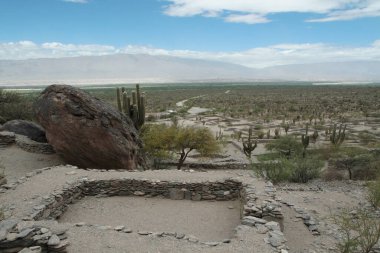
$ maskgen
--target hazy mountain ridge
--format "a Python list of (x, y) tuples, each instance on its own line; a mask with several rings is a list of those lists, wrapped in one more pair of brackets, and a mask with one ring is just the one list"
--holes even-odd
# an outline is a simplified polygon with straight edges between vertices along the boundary
[(147, 82), (165, 82), (211, 80), (271, 80), (336, 81), (380, 81), (380, 61), (374, 61), (331, 63), (302, 64), (277, 66), (260, 69), (254, 69), (235, 64), (213, 61), (192, 59), (167, 56), (157, 56), (137, 54), (118, 54), (103, 56), (84, 56), (78, 57), (19, 60), (0, 60), (0, 85), (31, 84), (60, 83), (64, 82), (71, 83), (120, 83), (132, 81)]

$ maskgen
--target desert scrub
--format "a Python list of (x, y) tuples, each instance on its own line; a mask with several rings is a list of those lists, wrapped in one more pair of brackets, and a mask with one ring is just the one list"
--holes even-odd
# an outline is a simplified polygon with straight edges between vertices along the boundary
[(34, 112), (32, 111), (33, 106), (32, 106), (35, 99), (35, 94), (22, 94), (14, 92), (6, 91), (0, 89), (0, 124), (4, 123), (10, 120), (19, 119), (32, 120)]
[(377, 180), (369, 183), (368, 186), (368, 190), (367, 199), (371, 205), (375, 208), (380, 208), (380, 179)]
[(291, 172), (291, 167), (292, 165), (290, 161), (284, 157), (281, 157), (275, 160), (267, 161), (255, 164), (252, 164), (252, 168), (257, 176), (265, 179), (270, 181), (275, 184), (289, 180)]
[(291, 160), (292, 164), (290, 176), (289, 180), (292, 182), (303, 183), (307, 183), (308, 181), (319, 177), (321, 172), (321, 168), (323, 167), (323, 161), (316, 158), (300, 158), (298, 157)]
[(267, 161), (251, 165), (254, 171), (257, 176), (271, 181), (276, 184), (276, 183), (288, 181), (288, 182), (307, 183), (308, 181), (319, 177), (321, 169), (323, 165), (323, 161), (319, 160), (315, 158), (305, 158), (297, 157), (290, 159), (283, 156), (275, 160)]
[(338, 226), (338, 231), (340, 232), (341, 236), (340, 240), (337, 242), (337, 246), (338, 252), (345, 253), (368, 253), (372, 251), (380, 238), (380, 218), (373, 216), (373, 212), (366, 210), (356, 208), (358, 209), (345, 209), (334, 215), (332, 217), (333, 222)]
[(290, 136), (283, 136), (269, 143), (265, 146), (268, 150), (277, 152), (282, 155), (287, 156), (285, 157), (290, 158), (298, 155), (302, 153), (303, 147), (301, 143), (294, 137)]

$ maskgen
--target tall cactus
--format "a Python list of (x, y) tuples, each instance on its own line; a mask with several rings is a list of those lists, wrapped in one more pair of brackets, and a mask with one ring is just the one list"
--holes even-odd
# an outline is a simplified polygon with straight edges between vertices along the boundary
[(306, 132), (305, 136), (303, 133), (302, 135), (302, 139), (301, 137), (303, 148), (303, 156), (305, 159), (306, 154), (306, 150), (309, 144), (310, 138), (308, 135), (308, 124), (306, 124)]
[(340, 146), (343, 142), (345, 139), (345, 134), (346, 126), (345, 124), (343, 128), (343, 124), (340, 125), (338, 133), (337, 132), (337, 124), (334, 124), (334, 126), (331, 133), (330, 138), (330, 142), (335, 146)]
[(253, 143), (252, 132), (252, 127), (249, 128), (248, 136), (247, 140), (242, 139), (243, 149), (244, 154), (249, 158), (251, 158), (251, 155), (254, 150), (257, 146), (257, 141), (256, 139)]
[[(143, 124), (144, 124), (145, 120), (145, 102), (146, 102), (144, 93), (140, 93), (140, 89), (139, 84), (136, 84), (136, 91), (132, 91), (131, 96), (132, 97), (128, 97), (128, 93), (127, 93), (125, 88), (117, 88), (117, 104), (119, 111), (123, 113), (130, 118), (133, 122), (136, 128), (136, 129), (140, 129)], [(131, 102), (132, 99), (132, 104)]]

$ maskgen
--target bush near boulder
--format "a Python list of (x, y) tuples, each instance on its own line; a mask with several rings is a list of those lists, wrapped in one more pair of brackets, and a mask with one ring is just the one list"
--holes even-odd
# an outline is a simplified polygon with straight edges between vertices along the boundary
[(165, 158), (177, 155), (178, 162), (177, 169), (181, 169), (189, 153), (195, 150), (203, 156), (208, 156), (219, 152), (220, 147), (211, 131), (207, 128), (184, 127), (176, 125), (168, 126), (164, 124), (158, 125), (153, 124), (144, 126), (142, 130), (142, 136), (145, 151), (151, 156)]

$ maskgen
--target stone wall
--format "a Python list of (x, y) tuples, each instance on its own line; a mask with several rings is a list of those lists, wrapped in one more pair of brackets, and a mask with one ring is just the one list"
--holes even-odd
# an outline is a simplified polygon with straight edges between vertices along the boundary
[(25, 225), (22, 221), (18, 221), (10, 219), (6, 220), (0, 221), (0, 252), (4, 253), (23, 252), (33, 252), (37, 253), (42, 252), (49, 252), (53, 253), (58, 252), (66, 252), (66, 248), (68, 244), (66, 233), (66, 230), (52, 231), (50, 229), (34, 224)]
[(157, 197), (167, 198), (175, 200), (179, 200), (183, 199), (196, 201), (207, 200), (225, 201), (239, 199), (242, 186), (242, 182), (230, 179), (219, 182), (206, 182), (198, 183), (182, 182), (127, 179), (93, 180), (83, 179), (81, 180), (64, 186), (63, 190), (56, 191), (49, 196), (44, 198), (44, 200), (39, 206), (35, 206), (29, 215), (28, 219), (34, 220), (38, 220), (50, 218), (57, 218), (67, 209), (68, 205), (85, 196), (101, 196), (105, 197), (114, 196), (134, 196)]

